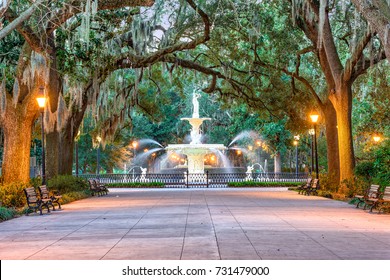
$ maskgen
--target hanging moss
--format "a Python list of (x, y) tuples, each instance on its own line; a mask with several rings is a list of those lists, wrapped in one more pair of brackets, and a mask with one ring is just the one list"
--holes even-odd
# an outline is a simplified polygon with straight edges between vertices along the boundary
[(19, 97), (20, 90), (19, 89), (19, 83), (18, 79), (15, 79), (15, 81), (13, 87), (13, 105), (16, 107)]
[[(4, 116), (6, 109), (7, 102), (6, 97), (6, 83), (5, 78), (4, 78), (0, 86), (0, 112), (2, 117)], [(5, 77), (5, 76), (6, 75), (2, 76)]]

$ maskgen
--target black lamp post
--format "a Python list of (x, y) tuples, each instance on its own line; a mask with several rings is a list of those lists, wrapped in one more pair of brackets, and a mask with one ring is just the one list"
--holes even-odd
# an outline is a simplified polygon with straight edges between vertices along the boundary
[(79, 174), (79, 166), (78, 149), (78, 142), (80, 138), (80, 133), (82, 132), (78, 131), (78, 133), (75, 138), (75, 175), (78, 176)]
[(37, 98), (36, 99), (38, 103), (38, 105), (41, 110), (41, 128), (42, 148), (42, 185), (44, 185), (46, 184), (45, 163), (45, 144), (44, 137), (45, 139), (44, 130), (44, 110), (46, 102), (46, 98), (44, 94), (44, 88), (42, 85), (39, 89), (39, 93)]
[(101, 140), (102, 140), (100, 136), (97, 136), (96, 139), (98, 144), (97, 151), (97, 163), (96, 174), (99, 175), (100, 171), (100, 145)]
[(294, 141), (293, 143), (296, 148), (295, 151), (296, 149), (296, 178), (298, 178), (299, 169), (299, 165), (298, 148), (300, 136), (299, 135), (295, 135), (297, 136), (294, 136)]
[(319, 117), (319, 115), (315, 113), (314, 113), (310, 115), (311, 120), (313, 124), (314, 133), (313, 138), (314, 136), (314, 141), (315, 159), (315, 165), (316, 179), (320, 178), (319, 177), (318, 170), (318, 158), (317, 143), (316, 130), (317, 124)]
[(311, 149), (311, 168), (310, 173), (313, 173), (314, 171), (314, 129), (310, 129), (309, 132), (310, 137), (311, 135), (311, 145), (310, 143)]

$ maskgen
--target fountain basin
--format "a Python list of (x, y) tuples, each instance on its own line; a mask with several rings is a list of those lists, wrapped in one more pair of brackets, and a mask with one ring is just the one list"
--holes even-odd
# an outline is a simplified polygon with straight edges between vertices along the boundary
[(182, 154), (187, 156), (187, 160), (188, 172), (192, 174), (199, 173), (204, 173), (205, 168), (204, 163), (204, 156), (217, 150), (222, 151), (227, 149), (223, 144), (171, 144), (166, 147), (168, 153), (176, 152), (174, 153)]

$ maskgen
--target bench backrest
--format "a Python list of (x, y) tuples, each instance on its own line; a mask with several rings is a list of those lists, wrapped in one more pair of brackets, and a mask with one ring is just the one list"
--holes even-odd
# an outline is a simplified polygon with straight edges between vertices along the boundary
[(38, 189), (39, 189), (40, 195), (42, 199), (46, 199), (50, 198), (49, 192), (46, 185), (41, 185), (43, 186), (39, 186)]
[(319, 179), (314, 179), (312, 186), (312, 188), (318, 188)]
[(91, 189), (94, 190), (92, 189), (97, 189), (95, 180), (93, 179), (89, 179), (88, 181)]
[(370, 198), (377, 198), (379, 193), (379, 190), (380, 186), (378, 185), (371, 185), (367, 191), (367, 197)]
[(36, 192), (34, 187), (24, 188), (24, 192), (26, 196), (27, 202), (29, 204), (33, 204), (38, 202), (39, 200), (39, 199)]
[(382, 197), (382, 199), (386, 200), (390, 200), (390, 186), (386, 186), (388, 187), (385, 187)]

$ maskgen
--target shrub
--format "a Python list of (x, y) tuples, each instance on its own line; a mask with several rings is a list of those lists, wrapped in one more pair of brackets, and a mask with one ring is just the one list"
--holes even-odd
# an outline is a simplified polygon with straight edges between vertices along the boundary
[(356, 163), (355, 171), (355, 175), (358, 176), (366, 178), (369, 182), (370, 181), (372, 180), (372, 176), (375, 176), (376, 174), (375, 166), (373, 161), (365, 161), (361, 162), (360, 161), (357, 165)]
[(34, 187), (34, 188), (38, 188), (41, 184), (42, 186), (42, 178), (38, 177), (33, 177), (35, 178), (31, 178), (30, 181), (30, 185)]
[(132, 183), (131, 182), (127, 183), (111, 183), (107, 184), (106, 183), (107, 187), (114, 188), (161, 188), (165, 186), (165, 184), (160, 182), (136, 182)]
[(389, 186), (390, 184), (390, 167), (389, 169), (390, 163), (390, 140), (386, 140), (381, 146), (375, 153), (375, 158), (374, 165), (376, 173), (376, 175), (374, 179), (373, 178), (373, 182), (382, 186)]
[(24, 188), (30, 187), (32, 186), (28, 183), (22, 183), (14, 182), (16, 183), (5, 184), (0, 186), (0, 201), (2, 202), (2, 206), (4, 207), (11, 208), (13, 207), (18, 208), (23, 207), (26, 203), (25, 195), (23, 191)]
[(291, 187), (298, 186), (302, 185), (302, 182), (267, 182), (249, 181), (245, 181), (241, 182), (230, 182), (227, 184), (229, 188), (230, 187), (282, 187), (280, 186), (287, 187)]
[(8, 208), (0, 207), (0, 221), (3, 221), (8, 220), (14, 218), (16, 216), (17, 212), (14, 208)]
[(338, 183), (335, 179), (334, 176), (332, 176), (328, 174), (319, 174), (320, 190), (321, 190), (320, 195), (327, 194), (323, 196), (330, 197), (332, 193), (337, 193), (339, 188), (339, 184)]
[(88, 183), (85, 179), (77, 177), (75, 177), (71, 175), (59, 175), (57, 176), (52, 178), (48, 180), (48, 187), (52, 190), (57, 190), (62, 195), (67, 194), (65, 193), (80, 192), (84, 192), (89, 193), (89, 187)]
[(79, 200), (86, 198), (90, 196), (89, 192), (83, 191), (76, 191), (74, 192), (70, 192), (63, 194), (61, 199), (61, 203), (64, 204)]

